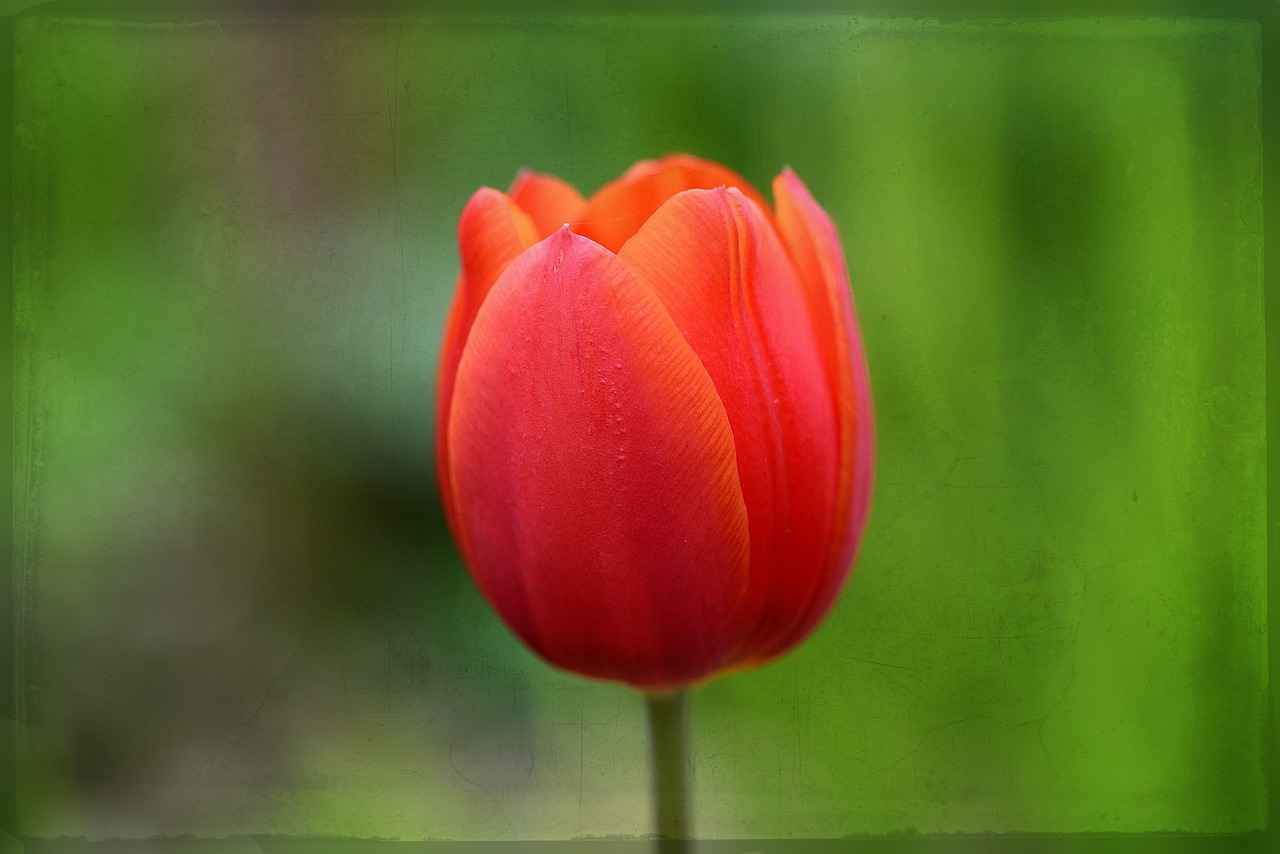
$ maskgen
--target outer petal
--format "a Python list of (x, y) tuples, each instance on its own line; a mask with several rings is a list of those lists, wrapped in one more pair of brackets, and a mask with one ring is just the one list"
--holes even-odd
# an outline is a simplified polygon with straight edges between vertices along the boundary
[(532, 218), (540, 239), (547, 237), (565, 224), (579, 219), (587, 203), (575, 188), (556, 177), (527, 170), (521, 170), (507, 193), (515, 203)]
[(453, 301), (448, 314), (441, 351), (437, 385), (437, 428), (436, 461), (443, 508), (453, 530), (458, 531), (451, 486), (445, 474), (448, 470), (448, 430), (457, 368), (472, 325), (480, 307), (499, 276), (522, 251), (537, 241), (533, 222), (504, 193), (483, 187), (472, 196), (459, 218), (458, 235), (462, 267)]
[(726, 408), (738, 451), (738, 469), (750, 521), (751, 579), (737, 659), (754, 659), (770, 654), (806, 615), (810, 602), (834, 572), (829, 547), (837, 492), (838, 435), (826, 370), (796, 272), (766, 214), (736, 189), (686, 191), (669, 200), (623, 248), (619, 255), (649, 280), (707, 369)]
[(690, 189), (709, 189), (724, 185), (737, 188), (767, 211), (767, 204), (755, 189), (737, 173), (719, 164), (688, 155), (679, 154), (637, 163), (620, 178), (604, 186), (590, 198), (580, 220), (573, 225), (575, 231), (616, 252), (664, 202), (678, 193)]
[(834, 225), (796, 174), (787, 168), (773, 181), (777, 227), (799, 270), (815, 327), (820, 331), (821, 352), (829, 374), (833, 399), (837, 401), (840, 444), (838, 471), (840, 475), (831, 559), (837, 570), (817, 592), (807, 620), (794, 628), (794, 636), (804, 637), (828, 610), (852, 565), (868, 512), (873, 478), (874, 448), (872, 406), (869, 377), (861, 338), (855, 317), (846, 262)]
[(561, 667), (646, 688), (674, 687), (704, 677), (723, 665), (747, 579), (747, 517), (735, 464), (733, 432), (711, 380), (655, 295), (633, 270), (596, 244), (564, 229), (520, 256), (494, 287), (476, 319), (459, 368), (449, 434), (452, 484), (463, 538), (478, 585), (515, 632), (537, 652)]

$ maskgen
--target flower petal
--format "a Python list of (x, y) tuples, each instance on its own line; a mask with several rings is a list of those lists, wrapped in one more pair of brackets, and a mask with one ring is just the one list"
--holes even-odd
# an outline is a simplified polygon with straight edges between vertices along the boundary
[(814, 324), (820, 335), (820, 350), (830, 378), (832, 396), (837, 402), (839, 445), (837, 500), (835, 511), (832, 563), (838, 569), (816, 593), (807, 620), (794, 628), (793, 635), (802, 639), (828, 610), (852, 566), (868, 510), (872, 486), (874, 449), (872, 405), (865, 354), (854, 311), (846, 262), (834, 225), (796, 174), (788, 167), (774, 180), (775, 220), (781, 236), (798, 269)]
[(604, 186), (590, 198), (579, 220), (574, 223), (573, 230), (592, 239), (609, 249), (616, 252), (664, 202), (678, 193), (690, 189), (709, 189), (724, 185), (737, 188), (767, 211), (767, 204), (757, 191), (737, 173), (719, 164), (684, 154), (675, 154), (660, 159), (638, 162), (620, 178)]
[(453, 530), (457, 530), (451, 487), (443, 473), (448, 471), (448, 427), (458, 364), (476, 314), (499, 276), (520, 253), (537, 240), (532, 220), (505, 195), (490, 188), (481, 188), (471, 198), (461, 214), (458, 229), (458, 237), (462, 268), (447, 317), (437, 380), (437, 414), (436, 461), (443, 508)]
[(515, 203), (532, 218), (540, 240), (552, 234), (564, 225), (580, 218), (587, 203), (577, 189), (557, 177), (522, 169), (509, 189), (508, 194)]
[(816, 335), (796, 272), (766, 213), (736, 189), (723, 188), (682, 192), (663, 205), (622, 249), (619, 255), (649, 281), (713, 379), (734, 432), (739, 472), (750, 525), (751, 579), (739, 658), (754, 658), (772, 650), (804, 612), (806, 604), (832, 571), (828, 554), (837, 484), (836, 465), (838, 446), (835, 412)]
[(654, 293), (629, 266), (591, 241), (563, 229), (522, 254), (496, 284), (475, 321), (459, 367), (449, 433), (452, 486), (469, 564), (482, 591), (518, 635), (549, 661), (584, 674), (654, 689), (681, 685), (712, 673), (723, 664), (748, 576), (748, 522), (735, 464), (734, 435), (712, 381)]

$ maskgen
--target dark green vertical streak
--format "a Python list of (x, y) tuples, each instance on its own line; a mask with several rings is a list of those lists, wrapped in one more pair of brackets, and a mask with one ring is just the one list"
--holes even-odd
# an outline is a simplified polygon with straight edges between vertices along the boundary
[(1269, 688), (1268, 732), (1263, 734), (1263, 742), (1270, 745), (1266, 771), (1269, 782), (1268, 826), (1273, 834), (1280, 825), (1280, 752), (1276, 748), (1277, 722), (1276, 686), (1280, 684), (1280, 635), (1275, 630), (1275, 620), (1280, 611), (1280, 585), (1274, 582), (1280, 575), (1280, 416), (1280, 394), (1276, 391), (1280, 368), (1280, 3), (1258, 5), (1258, 15), (1261, 26), (1261, 79), (1259, 111), (1263, 144), (1263, 262), (1264, 318), (1266, 329), (1266, 371), (1268, 392), (1265, 407), (1267, 430), (1267, 524), (1268, 604)]
[[(1192, 221), (1196, 223), (1188, 245), (1191, 261), (1199, 270), (1218, 271), (1252, 301), (1256, 296), (1257, 279), (1250, 283), (1235, 256), (1240, 243), (1260, 232), (1262, 213), (1257, 187), (1262, 175), (1249, 176), (1245, 191), (1240, 190), (1248, 162), (1260, 169), (1248, 128), (1232, 116), (1233, 102), (1222, 95), (1230, 90), (1237, 54), (1246, 49), (1236, 41), (1206, 33), (1197, 40), (1197, 50), (1186, 55), (1181, 70), (1186, 101), (1187, 137), (1192, 144), (1188, 184)], [(1222, 640), (1195, 652), (1197, 682), (1208, 694), (1224, 696), (1241, 680), (1240, 669), (1255, 664), (1259, 652), (1239, 623), (1239, 581), (1205, 581), (1196, 589), (1204, 620), (1213, 627), (1208, 634)], [(1247, 344), (1257, 341), (1258, 327), (1240, 328), (1213, 313), (1215, 305), (1240, 296), (1205, 287), (1202, 293), (1186, 297), (1183, 304), (1203, 319), (1202, 340), (1187, 343), (1201, 348), (1185, 379), (1191, 386), (1207, 389), (1246, 375), (1257, 363), (1257, 350)], [(1232, 520), (1217, 520), (1194, 540), (1194, 563), (1206, 568), (1205, 579), (1233, 579), (1233, 544), (1253, 539), (1238, 520), (1222, 539), (1216, 533)], [(1240, 730), (1243, 710), (1251, 707), (1252, 698), (1239, 698), (1228, 704), (1210, 705), (1203, 713), (1201, 740), (1223, 739), (1219, 753), (1227, 753), (1226, 741)], [(1190, 422), (1201, 436), (1198, 443), (1217, 465), (1227, 466), (1232, 436), (1222, 423), (1231, 417), (1211, 412)], [(1254, 782), (1204, 769), (1215, 784), (1205, 786), (1200, 796), (1222, 813), (1249, 797)], [(1200, 500), (1219, 507), (1239, 492), (1238, 484), (1205, 482)], [(1230, 340), (1238, 335), (1236, 348), (1211, 347), (1214, 341)], [(1219, 67), (1207, 61), (1205, 57), (1224, 57)]]
[[(13, 437), (12, 382), (14, 362), (12, 296), (14, 291), (13, 146), (14, 18), (0, 18), (0, 55), (9, 58), (0, 64), (0, 113), (5, 131), (0, 137), (0, 211), (7, 212), (0, 227), (0, 255), (5, 261), (0, 267), (0, 304), (3, 350), (8, 358), (3, 383), (3, 398), (10, 408), (10, 417), (0, 420), (0, 446), (8, 451), (2, 455), (5, 482), (13, 484)], [(0, 728), (0, 830), (16, 833), (16, 739), (14, 695), (14, 620), (0, 622), (8, 628), (0, 632), (0, 659), (5, 663), (0, 680), (0, 704), (5, 725)], [(12, 490), (5, 490), (0, 530), (6, 555), (14, 555)], [(0, 613), (13, 616), (14, 602), (14, 561), (2, 561), (12, 569), (0, 583)]]
[(655, 827), (658, 839), (658, 850), (664, 854), (680, 854), (688, 850), (687, 844), (690, 828), (687, 799), (686, 758), (686, 692), (681, 691), (671, 694), (645, 696), (650, 731), (651, 767)]

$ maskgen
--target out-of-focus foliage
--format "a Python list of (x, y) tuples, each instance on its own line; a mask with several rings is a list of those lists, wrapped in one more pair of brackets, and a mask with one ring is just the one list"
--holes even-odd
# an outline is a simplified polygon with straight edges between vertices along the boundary
[(1248, 831), (1264, 824), (1265, 516), (1258, 29), (1245, 21), (1107, 19), (949, 23), (822, 16), (415, 17), (157, 25), (27, 17), (16, 26), (16, 461), (21, 830), (36, 835), (246, 834), (529, 839), (649, 832), (641, 701), (624, 689), (555, 673), (514, 642), (474, 592), (440, 519), (431, 460), (434, 359), (457, 264), (452, 231), (464, 199), (480, 184), (505, 186), (521, 166), (557, 173), (589, 192), (637, 159), (686, 150), (727, 163), (761, 186), (789, 163), (838, 222), (850, 261), (876, 396), (880, 464), (871, 521), (856, 573), (832, 617), (804, 647), (775, 665), (708, 685), (692, 698), (696, 826), (700, 835), (758, 837), (969, 831)]

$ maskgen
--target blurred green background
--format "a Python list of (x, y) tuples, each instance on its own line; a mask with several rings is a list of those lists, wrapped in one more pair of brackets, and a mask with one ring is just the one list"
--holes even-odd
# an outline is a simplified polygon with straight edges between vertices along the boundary
[(15, 460), (19, 831), (36, 836), (303, 835), (400, 838), (549, 839), (649, 833), (643, 704), (625, 689), (556, 673), (519, 646), (478, 597), (442, 525), (432, 460), (434, 359), (457, 268), (455, 218), (476, 186), (506, 186), (521, 166), (556, 173), (589, 193), (639, 159), (685, 150), (727, 163), (762, 188), (789, 163), (838, 222), (848, 256), (874, 383), (879, 451), (876, 497), (857, 571), (829, 619), (805, 645), (776, 664), (706, 685), (692, 700), (695, 829), (703, 837), (779, 838), (915, 832), (1250, 831), (1266, 824), (1266, 531), (1259, 27), (1250, 21), (1098, 18), (1017, 22), (918, 21), (822, 15), (446, 15), (139, 24), (33, 15), (15, 23)]

